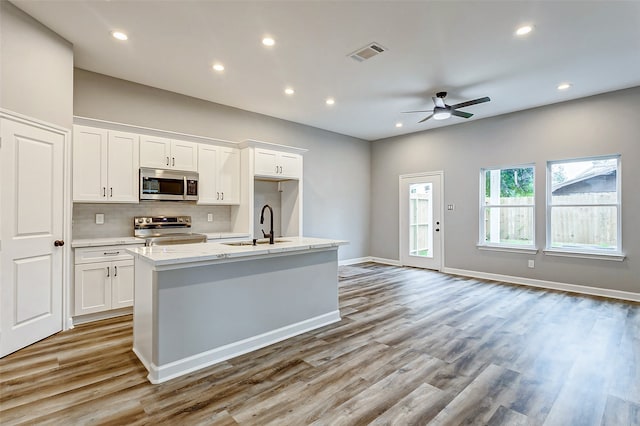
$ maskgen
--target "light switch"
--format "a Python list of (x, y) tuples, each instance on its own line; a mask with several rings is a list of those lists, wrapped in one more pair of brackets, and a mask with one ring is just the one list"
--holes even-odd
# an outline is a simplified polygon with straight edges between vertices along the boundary
[(208, 222), (212, 222), (213, 220), (213, 215), (212, 213), (208, 213), (207, 216), (207, 220)]
[(95, 217), (95, 223), (100, 225), (103, 224), (104, 224), (104, 214), (100, 213), (97, 213)]

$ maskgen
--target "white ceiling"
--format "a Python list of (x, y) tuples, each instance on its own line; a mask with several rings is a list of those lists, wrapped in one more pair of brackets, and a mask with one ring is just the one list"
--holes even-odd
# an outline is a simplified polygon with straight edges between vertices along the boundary
[[(11, 0), (17, 6), (74, 44), (76, 67), (215, 102), (368, 140), (373, 140), (473, 120), (610, 91), (640, 85), (640, 1), (223, 1)], [(401, 114), (401, 111), (432, 109), (431, 96), (442, 90), (449, 91), (448, 105), (489, 95), (491, 102), (462, 109), (475, 114), (470, 120), (454, 117), (447, 120), (418, 123), (426, 114)], [(389, 49), (361, 64), (347, 55), (373, 41)], [(524, 23), (533, 24), (534, 30), (528, 37), (516, 38), (513, 31)], [(126, 43), (111, 38), (111, 30), (124, 30), (130, 37)], [(268, 48), (260, 43), (265, 34), (277, 40), (275, 46)], [(219, 60), (227, 68), (221, 75), (210, 68)], [(572, 88), (561, 93), (555, 86), (564, 81), (571, 82)], [(294, 87), (295, 95), (285, 96), (284, 86)], [(328, 107), (324, 99), (334, 96), (336, 104)], [(394, 126), (399, 120), (405, 124), (401, 129)]]

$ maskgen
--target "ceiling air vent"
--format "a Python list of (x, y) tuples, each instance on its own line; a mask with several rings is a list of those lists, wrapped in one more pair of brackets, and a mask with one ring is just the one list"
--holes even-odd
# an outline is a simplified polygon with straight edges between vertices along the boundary
[(366, 46), (362, 48), (357, 50), (349, 55), (353, 59), (359, 62), (362, 62), (387, 50), (378, 43), (371, 43)]

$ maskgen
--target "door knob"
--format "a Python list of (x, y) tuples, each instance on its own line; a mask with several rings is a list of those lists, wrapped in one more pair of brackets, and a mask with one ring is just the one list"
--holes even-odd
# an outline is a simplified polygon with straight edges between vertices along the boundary
[(55, 240), (54, 242), (54, 246), (57, 247), (65, 246), (64, 245), (64, 241), (62, 240)]
[(435, 231), (438, 232), (439, 232), (439, 228), (436, 228)]

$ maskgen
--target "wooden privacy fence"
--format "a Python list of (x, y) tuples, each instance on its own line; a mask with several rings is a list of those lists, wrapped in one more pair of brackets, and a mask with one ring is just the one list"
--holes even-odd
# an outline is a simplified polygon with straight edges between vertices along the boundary
[[(554, 245), (596, 245), (600, 247), (616, 247), (617, 235), (617, 214), (615, 206), (576, 206), (574, 205), (615, 203), (615, 193), (583, 193), (558, 196), (554, 196), (551, 221), (552, 225), (551, 234), (551, 240)], [(500, 241), (517, 243), (527, 241), (533, 234), (532, 208), (523, 207), (521, 208), (500, 208)], [(533, 203), (533, 197), (523, 197), (513, 198), (501, 198), (501, 206), (509, 206), (524, 205)], [(485, 229), (492, 230), (488, 215), (485, 219)]]

